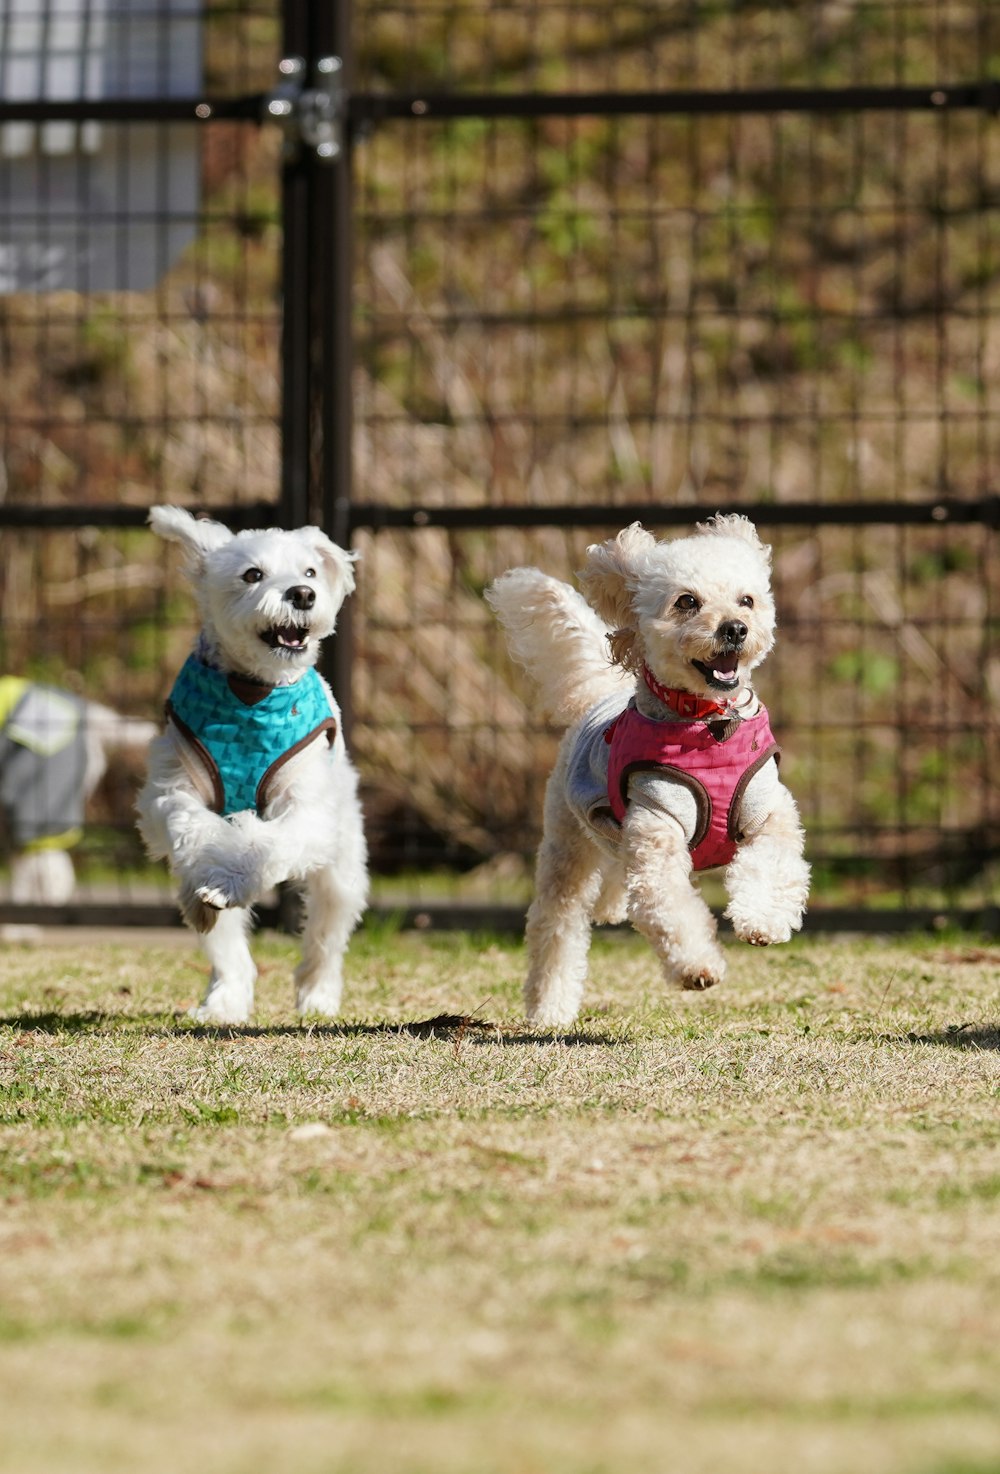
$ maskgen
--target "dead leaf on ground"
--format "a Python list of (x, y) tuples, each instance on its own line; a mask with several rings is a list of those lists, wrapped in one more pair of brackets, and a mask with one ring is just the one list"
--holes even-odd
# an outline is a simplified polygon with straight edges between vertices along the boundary
[(419, 1038), (446, 1037), (454, 1033), (464, 1033), (470, 1030), (496, 1033), (496, 1026), (489, 1022), (469, 1015), (441, 1014), (427, 1019), (401, 1024), (400, 1031)]

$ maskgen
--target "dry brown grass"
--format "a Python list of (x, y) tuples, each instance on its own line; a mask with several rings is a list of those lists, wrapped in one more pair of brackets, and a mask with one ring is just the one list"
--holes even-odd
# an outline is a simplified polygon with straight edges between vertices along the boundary
[[(803, 943), (768, 955), (733, 949), (732, 982), (707, 997), (661, 995), (647, 951), (627, 939), (598, 942), (589, 1010), (572, 1037), (536, 1038), (517, 1019), (522, 950), (491, 940), (364, 934), (354, 946), (346, 1021), (335, 1027), (301, 1028), (289, 1013), (289, 945), (266, 941), (258, 1024), (244, 1030), (197, 1030), (173, 1014), (201, 988), (200, 966), (184, 947), (9, 949), (0, 963), (0, 1082), (3, 1201), (0, 1213), (0, 1470), (171, 1470), (518, 1471), (711, 1470), (986, 1474), (1000, 1459), (1000, 1301), (997, 1262), (1000, 951), (962, 943)], [(406, 1026), (444, 1013), (466, 1022), (413, 1032)]]

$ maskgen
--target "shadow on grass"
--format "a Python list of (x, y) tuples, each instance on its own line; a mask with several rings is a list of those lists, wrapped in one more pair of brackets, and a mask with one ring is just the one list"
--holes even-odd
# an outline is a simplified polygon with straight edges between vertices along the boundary
[(422, 1040), (442, 1040), (454, 1043), (515, 1045), (557, 1044), (574, 1047), (610, 1047), (623, 1043), (622, 1037), (582, 1030), (551, 1033), (506, 1031), (492, 1022), (472, 1016), (448, 1014), (422, 1020), (368, 1023), (308, 1022), (271, 1026), (261, 1025), (191, 1024), (184, 1014), (177, 1015), (177, 1027), (165, 1026), (163, 1013), (144, 1015), (95, 1010), (79, 1012), (26, 1012), (0, 1018), (0, 1025), (27, 1034), (90, 1034), (106, 1032), (143, 1031), (154, 1037), (188, 1037), (198, 1039), (275, 1039), (308, 1035), (332, 1039), (343, 1038), (405, 1036)]
[(462, 1044), (521, 1046), (541, 1044), (606, 1047), (622, 1043), (621, 1039), (601, 1033), (581, 1031), (558, 1033), (505, 1032), (501, 1027), (486, 1021), (448, 1016), (445, 1020), (387, 1021), (372, 1024), (358, 1023), (304, 1023), (300, 1025), (260, 1026), (197, 1025), (184, 1031), (198, 1038), (216, 1038), (222, 1035), (243, 1038), (301, 1037), (306, 1034), (332, 1039), (341, 1038), (404, 1036), (420, 1040), (436, 1040)]
[[(120, 1028), (126, 1022), (142, 1022), (141, 1018), (131, 1015), (110, 1013), (102, 1010), (62, 1013), (52, 1011), (46, 1012), (27, 1012), (0, 1018), (0, 1027), (6, 1027), (26, 1033), (38, 1033), (54, 1035), (61, 1033), (79, 1034), (100, 1032), (106, 1029)], [(162, 1015), (155, 1015), (156, 1021), (162, 1021)], [(154, 1021), (151, 1015), (149, 1022)]]
[(950, 1026), (944, 1030), (928, 1034), (909, 1033), (903, 1037), (909, 1042), (922, 1044), (935, 1045), (967, 1050), (992, 1051), (1000, 1051), (1000, 1023), (993, 1025), (979, 1025), (970, 1023), (956, 1026)]

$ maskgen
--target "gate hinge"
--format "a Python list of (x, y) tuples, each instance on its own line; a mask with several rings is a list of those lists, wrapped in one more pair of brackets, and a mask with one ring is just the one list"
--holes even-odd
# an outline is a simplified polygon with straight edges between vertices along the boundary
[(278, 64), (279, 84), (264, 99), (265, 120), (278, 122), (284, 130), (286, 159), (296, 157), (303, 148), (310, 150), (320, 162), (332, 163), (339, 159), (343, 151), (343, 120), (345, 97), (342, 75), (342, 59), (336, 56), (323, 56), (316, 61), (317, 86), (305, 87), (307, 64), (301, 56), (283, 58)]

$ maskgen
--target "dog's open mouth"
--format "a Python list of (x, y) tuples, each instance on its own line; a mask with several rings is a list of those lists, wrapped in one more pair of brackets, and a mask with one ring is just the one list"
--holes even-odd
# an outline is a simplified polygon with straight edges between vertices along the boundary
[(708, 663), (693, 659), (692, 663), (710, 686), (725, 690), (733, 689), (739, 682), (739, 666), (740, 656), (739, 652), (734, 651), (714, 655)]
[(286, 650), (292, 652), (300, 652), (305, 650), (308, 644), (309, 628), (292, 625), (280, 625), (271, 627), (261, 632), (260, 637), (264, 643), (274, 650)]

